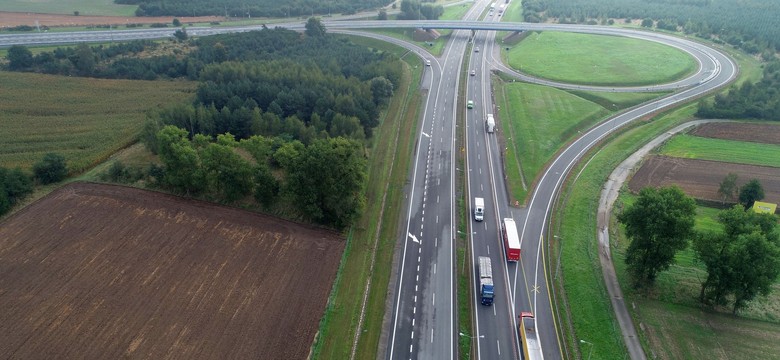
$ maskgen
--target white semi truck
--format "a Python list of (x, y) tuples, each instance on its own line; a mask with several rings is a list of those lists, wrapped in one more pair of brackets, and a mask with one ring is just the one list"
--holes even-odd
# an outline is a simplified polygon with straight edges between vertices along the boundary
[(495, 130), (495, 121), (493, 115), (494, 114), (487, 114), (486, 121), (486, 128), (488, 133), (493, 133)]

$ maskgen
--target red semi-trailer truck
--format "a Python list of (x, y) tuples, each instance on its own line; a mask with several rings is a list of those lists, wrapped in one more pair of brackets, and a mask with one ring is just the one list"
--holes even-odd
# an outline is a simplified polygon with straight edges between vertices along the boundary
[(502, 231), (503, 240), (507, 261), (512, 261), (516, 262), (519, 261), (521, 252), (520, 246), (520, 242), (518, 233), (516, 225), (512, 218), (503, 218)]

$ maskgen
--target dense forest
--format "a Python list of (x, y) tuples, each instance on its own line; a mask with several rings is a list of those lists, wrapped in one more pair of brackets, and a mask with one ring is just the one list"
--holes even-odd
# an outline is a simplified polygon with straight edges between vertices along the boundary
[(775, 60), (764, 65), (763, 79), (756, 83), (745, 82), (741, 86), (735, 87), (726, 93), (716, 95), (713, 101), (704, 100), (700, 102), (697, 116), (713, 118), (753, 118), (780, 121), (780, 60)]
[(204, 16), (208, 15), (236, 17), (291, 17), (321, 15), (335, 13), (351, 14), (358, 11), (376, 9), (391, 3), (387, 0), (331, 0), (327, 1), (313, 0), (287, 0), (283, 1), (267, 0), (223, 0), (219, 1), (207, 0), (113, 0), (118, 4), (138, 5), (136, 16)]
[(528, 0), (523, 2), (525, 21), (538, 22), (553, 18), (563, 23), (606, 23), (610, 19), (646, 19), (644, 26), (655, 26), (662, 29), (684, 31), (685, 33), (724, 42), (741, 48), (748, 52), (756, 54), (767, 51), (769, 56), (780, 50), (780, 2), (775, 0), (757, 0), (745, 1), (723, 0)]

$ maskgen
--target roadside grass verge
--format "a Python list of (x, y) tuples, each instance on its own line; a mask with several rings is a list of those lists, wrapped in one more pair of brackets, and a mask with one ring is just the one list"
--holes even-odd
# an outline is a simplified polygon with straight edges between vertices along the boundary
[[(458, 333), (469, 334), (474, 334), (473, 319), (473, 311), (471, 299), (471, 292), (474, 287), (472, 273), (471, 257), (469, 238), (466, 234), (470, 233), (470, 216), (467, 197), (468, 191), (465, 172), (457, 170), (457, 215), (456, 268), (457, 280)], [(463, 131), (456, 131), (456, 148), (461, 149), (465, 147), (466, 132), (471, 130), (466, 125), (467, 115), (465, 111), (458, 111), (456, 123)], [(471, 359), (473, 339), (472, 337), (458, 335), (458, 348), (459, 360)], [(466, 84), (470, 60), (467, 55), (464, 59), (462, 70), (459, 75), (461, 84)], [(458, 108), (463, 109), (466, 105), (466, 86), (460, 86), (458, 90)], [(457, 169), (465, 169), (465, 152), (459, 151), (457, 157)], [(472, 46), (468, 45), (466, 50), (471, 52)]]
[[(414, 132), (416, 127), (421, 98), (417, 90), (422, 70), (417, 57), (407, 53), (405, 49), (373, 39), (357, 37), (350, 37), (354, 42), (394, 54), (400, 57), (409, 65), (405, 67), (404, 79), (374, 136), (375, 143), (370, 148), (369, 176), (366, 189), (367, 205), (362, 217), (353, 227), (354, 231), (347, 246), (338, 283), (334, 287), (329, 303), (320, 325), (320, 331), (312, 353), (312, 359), (349, 359), (351, 356), (367, 282), (371, 282), (366, 304), (362, 328), (355, 354), (355, 359), (376, 359), (384, 314), (389, 280), (391, 276), (393, 254), (397, 241), (400, 216), (404, 198), (403, 193), (415, 141)], [(372, 257), (374, 262), (373, 272), (371, 268)]]
[(727, 162), (775, 167), (780, 167), (780, 146), (777, 145), (701, 137), (683, 134), (679, 134), (668, 140), (659, 150), (660, 154), (673, 157)]
[(497, 121), (503, 132), (503, 139), (506, 143), (504, 166), (513, 200), (524, 202), (529, 188), (537, 175), (554, 154), (571, 139), (607, 117), (611, 112), (598, 104), (555, 88), (519, 82), (511, 83), (495, 81), (496, 104), (500, 108)]
[(610, 86), (636, 86), (665, 83), (680, 79), (694, 72), (697, 66), (695, 60), (688, 54), (672, 47), (648, 41), (616, 36), (594, 35), (548, 31), (539, 33), (535, 31), (507, 52), (508, 63), (511, 67), (534, 76), (568, 83)]
[(0, 166), (8, 168), (20, 167), (28, 170), (48, 152), (55, 152), (64, 156), (71, 174), (78, 174), (107, 159), (112, 154), (136, 141), (149, 109), (188, 101), (194, 94), (196, 83), (187, 81), (160, 81), (110, 80), (10, 72), (0, 72), (0, 81), (3, 85), (0, 95), (0, 142)]
[[(628, 155), (659, 134), (691, 117), (696, 109), (696, 104), (689, 104), (676, 111), (651, 122), (636, 123), (619, 134), (614, 134), (604, 141), (605, 146), (588, 154), (578, 166), (571, 171), (572, 178), (564, 187), (553, 218), (551, 234), (556, 234), (562, 239), (561, 268), (562, 277), (554, 284), (564, 296), (558, 297), (558, 306), (565, 311), (571, 323), (572, 331), (564, 331), (568, 349), (579, 349), (579, 356), (583, 355), (579, 340), (583, 339), (593, 343), (592, 358), (597, 359), (623, 359), (627, 354), (620, 330), (614, 315), (604, 283), (598, 257), (596, 220), (598, 204), (601, 189), (609, 174)], [(560, 251), (556, 247), (550, 251)], [(558, 264), (550, 264), (551, 269)]]
[[(73, 15), (76, 10), (81, 15), (125, 16), (130, 17), (135, 17), (135, 11), (138, 5), (122, 5), (116, 4), (111, 0), (71, 0), (67, 1), (57, 0), (0, 0), (0, 10), (11, 12), (25, 12), (52, 14), (62, 14)], [(74, 15), (74, 22), (78, 18)]]

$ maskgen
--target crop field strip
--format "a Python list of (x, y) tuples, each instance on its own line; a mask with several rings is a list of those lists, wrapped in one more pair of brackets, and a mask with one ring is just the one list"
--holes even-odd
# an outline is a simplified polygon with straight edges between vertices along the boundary
[(5, 220), (0, 227), (0, 304), (0, 357), (120, 358), (124, 357), (157, 358), (171, 357), (208, 359), (239, 358), (304, 358), (309, 352), (345, 243), (336, 233), (226, 207), (125, 187), (78, 183), (62, 188)]
[(142, 126), (148, 110), (174, 103), (186, 102), (192, 95), (196, 84), (192, 82), (176, 81), (109, 80), (20, 73), (0, 72), (0, 127), (0, 165), (7, 168), (20, 167), (28, 170), (48, 152), (55, 152), (64, 155), (71, 171), (80, 172), (108, 158), (111, 154), (135, 141)]

